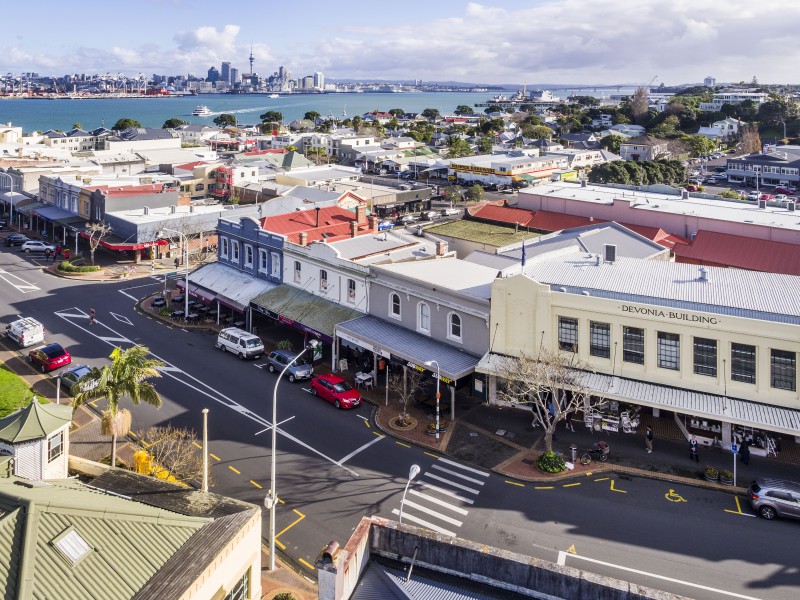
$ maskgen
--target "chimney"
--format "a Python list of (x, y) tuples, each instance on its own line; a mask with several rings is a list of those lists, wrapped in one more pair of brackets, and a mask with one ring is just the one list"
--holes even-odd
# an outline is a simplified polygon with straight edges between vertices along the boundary
[(320, 211), (320, 207), (315, 207), (316, 215), (316, 223), (315, 227), (317, 227), (318, 228), (320, 224), (319, 219)]
[(356, 207), (356, 221), (359, 226), (366, 225), (367, 221), (366, 211), (367, 209), (365, 204), (358, 204)]
[(378, 219), (375, 215), (371, 215), (368, 217), (369, 229), (373, 232), (378, 232), (378, 223), (379, 223)]
[(358, 232), (358, 223), (356, 220), (352, 220), (350, 224), (351, 233), (351, 237), (354, 238), (357, 236)]
[(299, 244), (302, 246), (307, 246), (308, 240), (308, 236), (307, 232), (300, 232), (298, 238), (299, 236)]
[(439, 256), (443, 256), (447, 253), (448, 249), (448, 243), (445, 241), (437, 241), (436, 244), (436, 255)]
[(699, 268), (699, 281), (707, 282), (708, 280), (708, 272), (706, 268), (702, 266), (700, 267)]
[(759, 200), (758, 203), (758, 208), (761, 209), (766, 209), (767, 205), (767, 201), (765, 200)]
[(149, 215), (149, 208), (148, 206), (144, 206), (143, 209), (143, 215)]

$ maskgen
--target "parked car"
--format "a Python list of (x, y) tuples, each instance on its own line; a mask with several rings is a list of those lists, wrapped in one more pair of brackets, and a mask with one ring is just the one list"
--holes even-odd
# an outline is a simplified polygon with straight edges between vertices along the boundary
[(337, 408), (353, 408), (359, 405), (361, 401), (361, 397), (360, 393), (341, 377), (333, 374), (328, 374), (315, 377), (311, 383), (311, 393), (324, 399), (333, 404)]
[(55, 252), (56, 248), (54, 245), (46, 243), (42, 241), (38, 240), (29, 240), (20, 245), (20, 251), (27, 253), (35, 252), (39, 252), (43, 253), (48, 251), (51, 252)]
[(5, 238), (4, 243), (6, 247), (16, 246), (20, 246), (24, 243), (30, 240), (26, 235), (22, 234), (11, 234)]
[(443, 210), (443, 214), (447, 216), (460, 215), (462, 214), (462, 209), (458, 208), (450, 207), (452, 208), (447, 208)]
[(684, 188), (686, 191), (693, 192), (698, 192), (701, 190), (695, 185), (691, 184), (689, 185), (685, 185)]
[(0, 230), (5, 229), (6, 225), (7, 227), (7, 222), (3, 220), (0, 220)]
[(77, 365), (63, 371), (59, 374), (62, 388), (66, 390), (69, 394), (74, 396), (77, 392), (90, 390), (96, 388), (99, 383), (97, 380), (88, 380), (86, 377), (92, 373), (92, 369), (83, 365)]
[(759, 200), (760, 196), (760, 193), (756, 192), (751, 192), (747, 194), (747, 199), (750, 200), (754, 201)]
[(439, 211), (435, 210), (427, 210), (429, 211), (425, 211), (422, 215), (425, 220), (433, 221), (434, 220), (441, 217), (442, 215)]
[(405, 225), (416, 222), (419, 218), (415, 215), (411, 214), (407, 215), (405, 215), (399, 218), (398, 221), (401, 224)]
[(759, 200), (770, 201), (774, 201), (775, 198), (773, 194), (766, 193), (762, 193), (759, 198)]
[(390, 221), (383, 221), (378, 224), (378, 231), (382, 231), (391, 229), (395, 226), (394, 222)]
[(37, 365), (42, 372), (48, 372), (69, 364), (71, 363), (71, 357), (68, 351), (59, 344), (55, 343), (36, 348), (30, 351), (28, 359), (32, 364)]
[[(268, 355), (267, 359), (268, 369), (270, 373), (280, 372), (293, 360), (297, 357), (297, 353), (286, 350), (274, 350)], [(286, 376), (289, 382), (311, 378), (313, 375), (313, 366), (307, 362), (303, 358), (299, 358), (286, 372)]]
[(773, 190), (777, 194), (782, 194), (791, 195), (796, 192), (796, 188), (792, 186), (778, 186)]
[(721, 166), (718, 166), (714, 167), (714, 171), (718, 173), (725, 173), (727, 169), (725, 166), (719, 165)]
[(777, 201), (784, 201), (788, 200), (788, 196), (785, 194), (777, 194), (774, 196), (774, 200)]
[(785, 480), (758, 478), (749, 487), (749, 499), (751, 507), (762, 517), (768, 520), (776, 519), (776, 517), (800, 519), (800, 483)]

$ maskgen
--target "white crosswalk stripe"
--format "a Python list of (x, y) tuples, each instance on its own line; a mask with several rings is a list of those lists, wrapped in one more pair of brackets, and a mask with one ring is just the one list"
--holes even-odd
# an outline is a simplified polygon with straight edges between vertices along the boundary
[[(476, 501), (464, 494), (479, 495), (490, 474), (475, 468), (463, 465), (448, 459), (440, 458), (422, 474), (421, 479), (412, 483), (408, 490), (403, 506), (403, 519), (447, 535), (456, 536), (455, 532), (447, 527), (461, 527), (464, 522), (450, 515), (454, 514), (465, 518), (469, 513), (468, 507)], [(399, 515), (399, 509), (393, 509), (392, 514)], [(443, 522), (446, 526), (438, 525)]]

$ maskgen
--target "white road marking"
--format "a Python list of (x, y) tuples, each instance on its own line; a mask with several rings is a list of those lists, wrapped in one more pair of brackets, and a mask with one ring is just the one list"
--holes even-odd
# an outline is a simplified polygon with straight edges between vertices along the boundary
[[(440, 533), (454, 537), (457, 535), (454, 532), (447, 530), (427, 521), (406, 513), (404, 511), (403, 515), (407, 520), (418, 524)], [(393, 509), (391, 514), (399, 515), (400, 513), (398, 509)]]
[(460, 478), (473, 483), (484, 486), (485, 482), (462, 474), (450, 469), (433, 464), (431, 468), (435, 469)]
[(1, 279), (22, 293), (26, 293), (40, 290), (39, 287), (23, 279), (16, 275), (9, 272), (4, 269), (0, 269), (0, 279)]
[(407, 493), (424, 499), (428, 501), (439, 505), (447, 508), (457, 513), (461, 514), (465, 516), (468, 515), (468, 511), (459, 507), (457, 507), (444, 501), (440, 499), (417, 491), (410, 488)]
[(459, 527), (463, 524), (463, 522), (433, 510), (410, 500), (406, 499), (403, 505), (407, 507), (409, 506), (444, 521)]
[(132, 326), (133, 326), (133, 323), (126, 317), (113, 312), (108, 313), (118, 321)]
[(444, 458), (440, 457), (438, 460), (439, 462), (451, 465), (479, 475), (488, 478), (490, 474), (468, 466), (463, 465), (454, 461)]
[(369, 419), (365, 417), (362, 415), (355, 415), (358, 417), (364, 420), (365, 421), (369, 422)]
[[(260, 435), (260, 434), (271, 430), (272, 426), (271, 425), (255, 433), (255, 435)], [(279, 426), (285, 423), (290, 421), (296, 417), (292, 416), (282, 421), (277, 424)]]
[[(115, 337), (99, 336), (95, 336), (99, 339), (105, 342), (110, 343), (114, 342), (125, 343), (133, 343), (126, 338), (122, 337)], [(98, 322), (97, 324), (102, 324)]]
[[(226, 407), (237, 411), (260, 425), (272, 427), (270, 422), (240, 405), (214, 388), (182, 370), (156, 354), (150, 353), (153, 357), (165, 363), (169, 367), (173, 367), (174, 371), (165, 371), (166, 375), (189, 388)], [(307, 449), (327, 461), (342, 468), (357, 478), (358, 473), (330, 457), (296, 437), (278, 428), (279, 433), (286, 438)], [(79, 309), (73, 307), (64, 311), (57, 311), (53, 313), (88, 334), (104, 341), (110, 345), (117, 346), (107, 340), (96, 335), (92, 330), (68, 319), (74, 309), (79, 313), (75, 318), (85, 318), (85, 314)], [(119, 337), (110, 339), (119, 339), (133, 346), (138, 345), (107, 326), (101, 325)], [(193, 384), (176, 376), (175, 373), (179, 373), (198, 385)]]
[(442, 477), (429, 473), (424, 473), (422, 477), (426, 477), (441, 481), (456, 488), (475, 494), (479, 494), (481, 490), (474, 489), (451, 481)]
[(175, 372), (180, 373), (183, 371), (177, 367), (169, 365), (163, 367), (159, 367), (157, 370), (161, 372)]
[[(138, 289), (144, 287), (151, 287), (155, 284), (151, 283), (140, 285), (134, 286), (130, 286), (117, 291), (123, 292), (123, 290), (129, 290)], [(163, 278), (157, 280), (158, 282), (163, 283)]]
[(131, 299), (135, 301), (138, 301), (138, 298), (122, 290), (118, 290), (120, 293)]
[(372, 445), (383, 440), (385, 436), (381, 435), (353, 451), (338, 462), (337, 465), (341, 466), (351, 458), (357, 454), (365, 450)]
[(450, 490), (445, 489), (430, 483), (420, 482), (420, 486), (449, 496), (457, 499), (465, 503), (474, 504), (474, 500), (462, 496)]
[(560, 551), (558, 557), (558, 565), (565, 566), (567, 557), (574, 558), (620, 570), (634, 573), (657, 579), (671, 582), (732, 597), (747, 600), (762, 600), (756, 597), (744, 595), (724, 590), (673, 578), (657, 574), (610, 563), (563, 551)]

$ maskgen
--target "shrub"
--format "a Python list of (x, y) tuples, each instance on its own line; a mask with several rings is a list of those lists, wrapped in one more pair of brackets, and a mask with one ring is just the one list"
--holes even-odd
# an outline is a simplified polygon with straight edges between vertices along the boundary
[(733, 478), (733, 474), (730, 470), (724, 469), (719, 471), (719, 477), (722, 479), (729, 479), (729, 480)]
[(719, 476), (719, 473), (714, 467), (710, 466), (706, 466), (705, 469), (705, 474), (706, 476), (711, 478), (715, 478)]
[(100, 267), (95, 265), (89, 265), (75, 264), (78, 263), (82, 263), (83, 259), (76, 259), (72, 262), (64, 260), (58, 265), (58, 270), (68, 273), (83, 273), (96, 272), (100, 270)]
[(292, 593), (288, 592), (281, 592), (274, 596), (274, 600), (296, 600), (296, 598)]
[(562, 458), (551, 451), (543, 454), (537, 459), (537, 467), (542, 471), (548, 473), (561, 473), (566, 467), (565, 462)]
[(158, 312), (159, 316), (166, 317), (167, 317), (171, 316), (172, 310), (171, 308), (165, 306), (161, 308)]
[(290, 340), (286, 339), (277, 342), (275, 346), (275, 349), (280, 350), (285, 350), (292, 351), (292, 344)]

